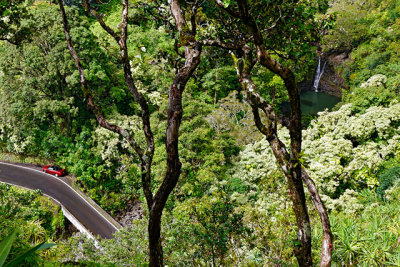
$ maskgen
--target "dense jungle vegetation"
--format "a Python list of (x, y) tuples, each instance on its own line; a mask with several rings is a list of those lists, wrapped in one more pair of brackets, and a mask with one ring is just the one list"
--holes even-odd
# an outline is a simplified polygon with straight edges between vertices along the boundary
[[(58, 245), (25, 258), (25, 266), (300, 266), (317, 266), (322, 258), (321, 266), (400, 266), (400, 0), (207, 0), (203, 1), (93, 0), (36, 1), (12, 0), (0, 2), (0, 160), (38, 164), (54, 163), (66, 168), (77, 186), (125, 226), (113, 238), (94, 241), (79, 233), (71, 234), (70, 224), (64, 217), (60, 208), (37, 191), (30, 191), (0, 183), (0, 241), (17, 228), (19, 233), (7, 261), (43, 241)], [(331, 111), (325, 110), (310, 118), (301, 118), (296, 112), (298, 98), (297, 83), (305, 82), (314, 73), (319, 57), (327, 59), (343, 54), (341, 61), (328, 63), (345, 82), (340, 103)], [(281, 104), (289, 101), (293, 108), (290, 116), (281, 113)], [(133, 212), (140, 213), (139, 219), (129, 220), (126, 216)], [(329, 215), (330, 229), (323, 222), (325, 209)], [(313, 180), (319, 193), (315, 196), (309, 182)]]

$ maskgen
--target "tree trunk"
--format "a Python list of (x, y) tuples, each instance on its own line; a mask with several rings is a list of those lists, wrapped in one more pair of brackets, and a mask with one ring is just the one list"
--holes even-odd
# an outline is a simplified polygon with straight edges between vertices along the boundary
[(279, 139), (276, 132), (275, 134), (271, 132), (273, 136), (272, 138), (267, 138), (277, 161), (285, 175), (288, 182), (289, 195), (293, 204), (292, 207), (295, 215), (298, 231), (298, 244), (295, 244), (293, 251), (300, 266), (312, 266), (312, 259), (311, 254), (312, 244), (310, 220), (307, 209), (303, 184), (301, 177), (297, 175), (297, 171), (301, 168), (299, 164), (294, 164), (289, 162), (289, 155), (283, 143)]
[(161, 215), (163, 214), (159, 213), (151, 212), (148, 224), (149, 244), (149, 260), (150, 258), (149, 266), (154, 267), (159, 267), (163, 266), (163, 253), (161, 241), (160, 237), (161, 231)]
[[(199, 64), (202, 48), (201, 44), (195, 41), (195, 35), (196, 31), (194, 25), (192, 33), (184, 33), (191, 35), (193, 42), (185, 45), (185, 62), (178, 72), (175, 76), (174, 80), (169, 89), (169, 99), (167, 112), (168, 118), (167, 118), (166, 141), (165, 145), (167, 157), (167, 167), (166, 174), (161, 185), (154, 196), (150, 211), (149, 225), (148, 228), (149, 234), (150, 266), (153, 267), (163, 266), (163, 257), (160, 231), (161, 233), (161, 219), (162, 213), (168, 198), (178, 181), (181, 171), (181, 163), (179, 157), (178, 143), (179, 139), (179, 130), (182, 118), (183, 109), (182, 106), (182, 95), (188, 81)], [(179, 4), (178, 0), (171, 0), (169, 3), (171, 12), (173, 16), (179, 32), (182, 33), (187, 26), (186, 21)], [(191, 17), (195, 23), (195, 7)]]
[(177, 184), (181, 171), (181, 164), (178, 151), (179, 130), (182, 118), (182, 95), (188, 81), (199, 64), (202, 47), (195, 39), (196, 33), (196, 19), (197, 1), (191, 11), (192, 32), (186, 32), (187, 26), (186, 19), (180, 7), (178, 0), (169, 1), (170, 8), (180, 35), (189, 37), (185, 44), (185, 63), (179, 70), (169, 90), (168, 116), (166, 134), (167, 170), (161, 185), (153, 197), (151, 185), (151, 169), (154, 152), (154, 140), (150, 122), (150, 114), (148, 104), (144, 96), (137, 90), (132, 76), (127, 44), (129, 13), (128, 0), (122, 0), (123, 9), (120, 27), (121, 32), (117, 33), (104, 23), (103, 17), (90, 7), (90, 0), (84, 0), (83, 5), (97, 20), (106, 32), (113, 37), (120, 47), (121, 60), (123, 64), (125, 81), (128, 88), (135, 100), (141, 107), (142, 128), (145, 136), (147, 145), (145, 149), (141, 148), (134, 138), (128, 132), (117, 125), (110, 124), (103, 115), (101, 110), (94, 102), (87, 84), (83, 68), (79, 58), (72, 44), (69, 32), (69, 27), (62, 0), (58, 0), (63, 20), (64, 31), (68, 47), (78, 69), (83, 92), (89, 107), (94, 113), (100, 125), (105, 128), (118, 134), (129, 142), (139, 156), (142, 175), (142, 185), (146, 199), (150, 217), (148, 226), (150, 266), (163, 266), (163, 256), (161, 234), (161, 222), (162, 212), (169, 196)]
[(187, 82), (200, 62), (201, 49), (201, 45), (196, 43), (191, 48), (185, 47), (185, 54), (186, 60), (184, 65), (178, 72), (169, 90), (168, 118), (167, 121), (166, 138), (167, 166), (166, 174), (160, 187), (154, 196), (153, 203), (150, 210), (149, 229), (149, 239), (150, 261), (150, 266), (163, 266), (161, 239), (160, 241), (161, 218), (164, 207), (170, 194), (177, 184), (181, 171), (181, 163), (179, 157), (178, 145), (179, 137), (179, 130), (182, 118), (183, 109), (182, 106), (182, 95)]
[[(255, 123), (260, 132), (265, 136), (269, 144), (279, 165), (287, 179), (289, 194), (293, 205), (292, 206), (296, 219), (298, 231), (298, 239), (294, 247), (294, 253), (300, 266), (312, 266), (311, 247), (311, 230), (310, 221), (306, 204), (301, 172), (301, 166), (296, 159), (293, 159), (292, 154), (289, 154), (284, 143), (279, 139), (277, 129), (277, 117), (273, 107), (258, 94), (257, 88), (250, 76), (251, 70), (254, 65), (248, 50), (244, 49), (244, 54), (246, 55), (244, 67), (236, 66), (239, 81), (246, 93), (246, 98), (252, 109)], [(267, 118), (267, 126), (263, 123), (260, 116), (259, 109), (263, 111)]]
[[(218, 46), (231, 51), (236, 50), (243, 56), (239, 61), (232, 52), (239, 81), (246, 94), (247, 99), (252, 109), (255, 123), (259, 131), (267, 138), (279, 165), (287, 178), (289, 191), (298, 227), (298, 237), (301, 247), (295, 247), (294, 252), (300, 266), (312, 266), (311, 245), (311, 229), (302, 180), (307, 186), (314, 204), (318, 210), (323, 227), (324, 233), (320, 266), (330, 266), (332, 251), (332, 236), (327, 212), (321, 200), (316, 187), (312, 180), (302, 168), (300, 163), (302, 139), (300, 96), (295, 75), (290, 69), (270, 56), (265, 45), (263, 32), (259, 27), (257, 20), (251, 13), (248, 0), (236, 0), (237, 6), (232, 3), (228, 5), (223, 0), (214, 0), (217, 6), (224, 10), (232, 17), (242, 22), (247, 27), (247, 33), (251, 36), (246, 43), (241, 43), (238, 39), (233, 45), (231, 40), (224, 42), (220, 40), (208, 40), (204, 44)], [(290, 147), (290, 154), (286, 149), (285, 145), (279, 140), (277, 133), (277, 119), (274, 108), (260, 96), (254, 83), (251, 79), (251, 70), (257, 62), (283, 79), (288, 95), (291, 109), (289, 129), (291, 142)], [(259, 112), (260, 108), (268, 119), (266, 124), (262, 123)], [(240, 39), (246, 34), (240, 34)], [(243, 31), (239, 27), (238, 32)], [(256, 60), (252, 58), (256, 55)]]
[(312, 179), (308, 175), (306, 171), (302, 168), (302, 178), (307, 187), (313, 202), (318, 211), (322, 225), (324, 238), (322, 242), (320, 267), (327, 267), (331, 266), (332, 255), (333, 245), (332, 246), (333, 239), (328, 213), (324, 204), (321, 199), (317, 189)]
[(289, 188), (292, 187), (289, 190), (293, 204), (293, 209), (295, 214), (298, 230), (298, 238), (301, 246), (294, 246), (294, 252), (300, 266), (312, 266), (312, 259), (311, 252), (312, 246), (311, 229), (310, 220), (306, 204), (305, 195), (303, 184), (300, 176), (296, 176), (296, 169), (301, 167), (297, 166), (290, 169), (294, 174), (291, 179), (288, 179)]

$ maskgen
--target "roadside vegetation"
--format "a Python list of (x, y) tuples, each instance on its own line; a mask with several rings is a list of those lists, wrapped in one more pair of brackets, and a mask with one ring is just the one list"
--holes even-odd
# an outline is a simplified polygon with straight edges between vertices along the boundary
[[(0, 216), (3, 220), (0, 220), (0, 240), (4, 240), (8, 237), (13, 245), (9, 253), (5, 251), (8, 242), (0, 244), (1, 258), (5, 257), (5, 266), (26, 252), (33, 247), (41, 245), (43, 243), (49, 243), (60, 242), (71, 235), (67, 231), (69, 223), (64, 217), (60, 207), (44, 196), (38, 191), (31, 191), (0, 183)], [(55, 247), (51, 249), (40, 251), (40, 253), (32, 253), (25, 256), (20, 265), (28, 266), (41, 265), (46, 262), (57, 264)]]

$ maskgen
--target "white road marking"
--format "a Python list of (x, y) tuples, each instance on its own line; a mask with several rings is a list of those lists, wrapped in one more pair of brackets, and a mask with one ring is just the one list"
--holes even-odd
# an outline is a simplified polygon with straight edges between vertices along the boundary
[[(76, 219), (75, 216), (73, 216), (71, 212), (69, 212), (62, 204), (61, 206), (62, 210), (64, 215), (80, 232), (85, 234), (85, 235), (91, 239), (96, 240), (90, 231), (89, 230), (85, 228), (85, 226)], [(94, 241), (96, 242), (98, 241)]]
[(38, 173), (49, 175), (50, 177), (54, 177), (66, 185), (76, 194), (93, 209), (102, 217), (117, 231), (120, 230), (112, 223), (102, 214), (95, 208), (84, 198), (77, 192), (67, 183), (60, 178), (38, 170), (26, 167), (8, 163), (2, 162), (0, 162), (0, 164), (8, 165), (16, 167), (22, 168), (33, 171), (40, 172)]

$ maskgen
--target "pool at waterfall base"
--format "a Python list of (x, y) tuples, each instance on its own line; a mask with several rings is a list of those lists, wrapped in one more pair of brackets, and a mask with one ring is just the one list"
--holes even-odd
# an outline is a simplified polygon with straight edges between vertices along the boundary
[[(319, 112), (323, 111), (326, 109), (331, 110), (339, 101), (340, 103), (340, 98), (325, 93), (323, 92), (307, 91), (300, 93), (300, 97), (302, 116), (315, 115)], [(282, 103), (282, 112), (287, 115), (290, 111), (290, 107), (289, 103)]]

